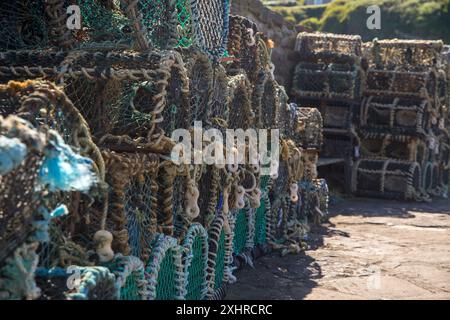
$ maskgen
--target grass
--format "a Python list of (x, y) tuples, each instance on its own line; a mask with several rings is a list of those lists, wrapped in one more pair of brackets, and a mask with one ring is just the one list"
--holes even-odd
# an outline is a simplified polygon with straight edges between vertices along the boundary
[[(318, 31), (352, 34), (360, 34), (365, 41), (369, 41), (375, 37), (382, 38), (412, 38), (441, 39), (450, 44), (450, 0), (336, 0), (326, 5), (318, 6), (302, 6), (301, 1), (295, 6), (274, 6), (270, 8), (284, 15), (287, 19), (296, 23)], [(369, 16), (366, 12), (367, 7), (374, 4), (379, 6), (381, 10), (381, 30), (369, 30), (366, 26), (366, 21)]]

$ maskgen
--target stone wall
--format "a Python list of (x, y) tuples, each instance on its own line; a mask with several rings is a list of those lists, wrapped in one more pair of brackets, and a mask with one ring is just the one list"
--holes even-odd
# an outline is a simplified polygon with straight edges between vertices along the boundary
[(285, 20), (281, 14), (272, 11), (263, 5), (261, 1), (257, 0), (232, 0), (231, 14), (244, 16), (252, 20), (258, 25), (258, 29), (268, 35), (275, 43), (275, 47), (272, 54), (272, 60), (275, 66), (275, 74), (277, 81), (288, 89), (291, 84), (293, 72), (296, 64), (294, 50), (297, 33), (304, 30)]

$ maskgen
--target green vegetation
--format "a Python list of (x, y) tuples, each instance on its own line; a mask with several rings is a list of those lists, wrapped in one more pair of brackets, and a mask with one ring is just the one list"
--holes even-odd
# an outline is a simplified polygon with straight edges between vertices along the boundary
[[(296, 6), (271, 6), (272, 9), (281, 13), (289, 20), (306, 27), (314, 30), (338, 33), (360, 34), (366, 42), (376, 37), (381, 38), (414, 38), (441, 39), (450, 44), (450, 0), (335, 0), (327, 5), (317, 6), (303, 6), (300, 0)], [(369, 30), (366, 26), (366, 21), (369, 16), (366, 12), (367, 7), (374, 4), (381, 7), (381, 30)]]

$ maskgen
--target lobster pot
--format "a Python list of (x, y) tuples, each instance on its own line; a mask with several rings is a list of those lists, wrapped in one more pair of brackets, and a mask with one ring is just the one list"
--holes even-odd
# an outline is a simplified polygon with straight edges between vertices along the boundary
[[(2, 88), (0, 100), (6, 114), (15, 114), (25, 119), (38, 128), (50, 128), (58, 132), (67, 144), (82, 155), (94, 160), (93, 167), (99, 181), (103, 183), (105, 174), (103, 158), (98, 148), (94, 143), (88, 126), (85, 120), (61, 89), (49, 81), (35, 80), (28, 80), (23, 82), (11, 81)], [(101, 187), (95, 186), (89, 190), (91, 197), (85, 196), (79, 192), (61, 191), (52, 190), (45, 197), (46, 207), (54, 209), (63, 202), (68, 206), (70, 215), (51, 222), (50, 233), (51, 241), (41, 244), (39, 251), (40, 257), (40, 265), (47, 267), (60, 265), (60, 254), (64, 245), (62, 235), (65, 237), (64, 242), (68, 244), (74, 241), (86, 248), (79, 240), (83, 236), (75, 230), (85, 223), (78, 212), (90, 210), (92, 198), (101, 203), (100, 207), (105, 207), (104, 200), (105, 193)], [(80, 260), (75, 263), (82, 265)]]
[(265, 76), (264, 74), (260, 75), (260, 70), (265, 68), (268, 64), (270, 62), (268, 57), (264, 54), (265, 43), (258, 31), (257, 25), (252, 21), (244, 17), (240, 16), (231, 15), (227, 47), (228, 55), (234, 58), (228, 65), (227, 68), (228, 73), (232, 75), (244, 70), (252, 83), (261, 83)]
[(321, 156), (331, 158), (347, 158), (353, 154), (353, 143), (350, 137), (336, 134), (327, 134), (324, 139), (324, 143), (321, 152)]
[(440, 186), (440, 169), (439, 165), (435, 162), (428, 162), (423, 165), (422, 172), (423, 170), (423, 176), (422, 180), (423, 184), (423, 189), (428, 193), (432, 195), (435, 195), (438, 190), (437, 190)]
[(156, 239), (152, 247), (152, 253), (146, 265), (146, 280), (149, 300), (184, 300), (186, 287), (185, 281), (186, 277), (182, 262), (182, 254), (183, 248), (177, 244), (177, 239), (163, 235), (159, 235)]
[(298, 34), (296, 41), (295, 50), (303, 56), (309, 56), (323, 55), (323, 57), (329, 56), (354, 57), (361, 56), (362, 45), (361, 36), (339, 34), (323, 33), (316, 33), (302, 32)]
[(9, 51), (3, 52), (0, 56), (0, 68), (1, 72), (0, 83), (6, 83), (11, 80), (22, 81), (30, 79), (42, 78), (53, 80), (58, 72), (58, 68), (67, 55), (67, 53), (59, 50), (47, 49), (49, 50), (25, 50)]
[(361, 73), (357, 64), (352, 65), (350, 64), (329, 63), (329, 64), (319, 61), (302, 61), (297, 65), (295, 70), (292, 88), (292, 94), (298, 99), (307, 98), (341, 99), (349, 101), (354, 100), (359, 98), (361, 94)]
[(323, 141), (323, 121), (322, 116), (318, 109), (314, 108), (306, 108), (300, 107), (297, 111), (296, 123), (294, 129), (296, 136), (296, 144), (301, 147), (305, 149), (320, 149), (322, 145)]
[(302, 99), (301, 105), (307, 107), (313, 107), (317, 108), (320, 113), (323, 120), (323, 126), (326, 128), (349, 129), (351, 126), (355, 117), (357, 116), (357, 112), (355, 112), (359, 106), (354, 103), (350, 102), (334, 100), (328, 101), (323, 100), (319, 101), (310, 100), (306, 99)]
[(437, 90), (437, 84), (436, 73), (433, 71), (410, 71), (388, 70), (368, 69), (366, 76), (365, 96), (385, 96), (406, 97), (410, 97), (421, 100), (431, 99), (434, 100)]
[(361, 129), (375, 131), (382, 133), (420, 135), (425, 135), (429, 125), (429, 116), (428, 111), (431, 107), (429, 100), (417, 99), (409, 99), (385, 97), (372, 97), (365, 98), (362, 105), (360, 124)]
[(211, 115), (211, 103), (214, 78), (214, 74), (212, 64), (207, 55), (196, 49), (190, 49), (183, 52), (183, 58), (186, 67), (189, 80), (190, 105), (192, 110), (193, 120), (201, 121), (204, 126), (210, 121)]
[[(172, 51), (155, 51), (146, 53), (107, 51), (78, 51), (75, 56), (65, 53), (31, 51), (9, 53), (0, 57), (0, 69), (3, 75), (1, 79), (25, 79), (42, 77), (64, 83), (64, 91), (88, 123), (94, 136), (104, 144), (118, 141), (117, 135), (121, 136), (122, 145), (129, 140), (123, 138), (139, 139), (141, 144), (161, 145), (164, 135), (170, 136), (173, 130), (188, 127), (191, 122), (189, 114), (188, 77), (179, 53)], [(121, 147), (129, 149), (129, 144)]]
[(317, 171), (317, 167), (319, 156), (319, 152), (315, 149), (307, 149), (302, 151), (302, 157), (303, 169), (304, 171), (302, 176), (303, 180), (310, 181), (314, 181), (312, 180), (317, 179), (318, 174)]
[(448, 188), (450, 175), (450, 171), (448, 167), (441, 165), (439, 169), (439, 185), (443, 188), (449, 189)]
[(361, 156), (364, 158), (383, 158), (416, 162), (422, 165), (429, 159), (429, 149), (426, 143), (421, 139), (408, 136), (395, 136), (376, 134), (368, 134), (363, 136), (360, 143), (361, 151)]
[(268, 129), (275, 129), (279, 128), (279, 122), (281, 103), (281, 98), (279, 90), (279, 86), (270, 74), (266, 74), (265, 79), (262, 86), (263, 90), (259, 99), (255, 95), (259, 94), (258, 93), (258, 89), (254, 90), (254, 96), (253, 98), (254, 104), (253, 108), (255, 108), (254, 112), (256, 117), (256, 124), (259, 128)]
[(116, 288), (119, 288), (119, 300), (149, 300), (147, 289), (146, 269), (143, 262), (139, 258), (132, 256), (124, 256), (121, 254), (116, 254), (113, 260), (104, 265), (114, 274), (116, 282), (115, 284)]
[(228, 129), (243, 129), (254, 128), (255, 116), (252, 106), (251, 99), (252, 94), (251, 89), (251, 85), (247, 77), (243, 74), (240, 74), (230, 77), (228, 81), (228, 97), (227, 101), (229, 117), (228, 120)]
[(256, 209), (255, 215), (254, 232), (254, 241), (253, 241), (256, 246), (263, 245), (267, 243), (269, 237), (268, 228), (268, 224), (270, 221), (270, 204), (269, 191), (273, 182), (270, 176), (262, 176), (260, 180), (260, 189), (262, 192), (261, 203), (260, 207)]
[(114, 251), (126, 255), (131, 254), (145, 261), (149, 258), (149, 246), (158, 230), (157, 211), (157, 199), (158, 189), (157, 178), (159, 161), (157, 156), (153, 154), (143, 154), (121, 153), (105, 150), (103, 153), (106, 165), (106, 180), (110, 187), (109, 200), (109, 208), (107, 213), (96, 211), (91, 212), (90, 231), (92, 235), (98, 230), (102, 229), (101, 224), (105, 224), (107, 230), (111, 231), (114, 237), (113, 246)]
[(209, 228), (217, 212), (222, 209), (222, 199), (223, 195), (222, 188), (225, 178), (222, 170), (218, 169), (215, 165), (208, 165), (203, 167), (203, 171), (200, 179), (198, 184), (201, 197), (199, 197), (198, 204), (200, 208), (200, 215), (199, 220), (204, 227)]
[(160, 145), (165, 135), (169, 137), (174, 130), (189, 127), (191, 120), (189, 113), (188, 78), (180, 54), (172, 51), (155, 51), (146, 53), (82, 52), (69, 64), (73, 71), (64, 75), (65, 91), (74, 104), (92, 125), (93, 134), (105, 144), (112, 141), (117, 141), (114, 136), (121, 136), (120, 141), (127, 140), (123, 138), (128, 137), (142, 141), (155, 146)]
[(16, 117), (11, 116), (5, 119), (0, 117), (0, 229), (0, 268), (6, 264), (5, 259), (13, 255), (16, 249), (25, 243), (35, 230), (34, 221), (39, 220), (39, 213), (38, 209), (43, 203), (43, 195), (34, 188), (39, 182), (39, 173), (44, 160), (43, 148), (46, 141), (35, 130), (31, 128), (20, 119)]
[(185, 300), (205, 300), (208, 293), (208, 275), (207, 271), (208, 265), (208, 253), (209, 251), (208, 236), (206, 229), (200, 224), (195, 223), (191, 225), (183, 242), (184, 253), (183, 254), (183, 262), (185, 278)]
[(0, 6), (0, 17), (3, 26), (0, 32), (0, 51), (12, 50), (16, 50), (28, 48), (42, 48), (50, 44), (51, 22), (46, 13), (46, 5), (44, 0), (37, 1), (26, 0), (22, 1), (2, 2)]
[[(181, 241), (183, 240), (189, 227), (195, 218), (190, 215), (189, 208), (193, 209), (193, 206), (200, 204), (198, 200), (190, 199), (196, 203), (188, 203), (188, 194), (192, 194), (191, 188), (198, 188), (202, 174), (202, 170), (201, 166), (179, 166), (170, 161), (165, 161), (161, 163), (157, 180), (158, 186), (157, 202), (158, 201), (157, 209), (158, 231), (163, 234), (176, 238)], [(200, 221), (207, 216), (200, 211), (200, 215), (197, 219)]]
[[(36, 271), (35, 276), (36, 282), (41, 291), (40, 300), (118, 300), (120, 297), (120, 293), (116, 284), (116, 279), (114, 274), (106, 267), (71, 267), (70, 269), (56, 268), (50, 269), (40, 268)], [(80, 274), (80, 283), (76, 285), (74, 283), (73, 289), (69, 289), (68, 285), (70, 277), (76, 274)]]
[(355, 164), (353, 169), (352, 186), (353, 192), (360, 196), (364, 196), (380, 198), (409, 200), (414, 199), (417, 193), (422, 187), (422, 171), (420, 165), (415, 162), (400, 161), (387, 159), (389, 160), (358, 160)]
[(233, 238), (233, 254), (236, 256), (250, 252), (254, 248), (255, 224), (255, 216), (256, 210), (248, 205), (245, 208), (238, 211), (236, 215), (234, 223)]
[(224, 224), (224, 217), (218, 214), (211, 225), (208, 232), (209, 236), (208, 271), (208, 293), (207, 298), (211, 300), (220, 300), (224, 298), (226, 293), (226, 287), (229, 280), (229, 276), (231, 272), (231, 266), (233, 261), (232, 257), (233, 235)]
[(327, 183), (325, 179), (315, 179), (311, 181), (303, 180), (299, 182), (299, 188), (302, 202), (300, 209), (300, 219), (306, 219), (316, 224), (320, 224), (323, 219), (328, 215), (329, 191)]

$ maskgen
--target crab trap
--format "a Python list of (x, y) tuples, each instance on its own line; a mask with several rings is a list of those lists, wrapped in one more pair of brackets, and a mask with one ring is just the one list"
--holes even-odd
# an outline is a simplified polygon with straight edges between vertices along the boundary
[(402, 161), (389, 159), (385, 160), (376, 160), (364, 159), (356, 161), (353, 168), (352, 187), (353, 192), (361, 196), (365, 196), (379, 198), (397, 199), (406, 200), (417, 200), (423, 197), (422, 188), (423, 174), (421, 166), (415, 162)]
[(297, 38), (296, 46), (299, 62), (295, 70), (292, 88), (292, 95), (297, 99), (307, 98), (340, 100), (351, 101), (356, 100), (361, 96), (363, 71), (361, 65), (361, 38), (357, 36), (322, 34), (300, 33)]

